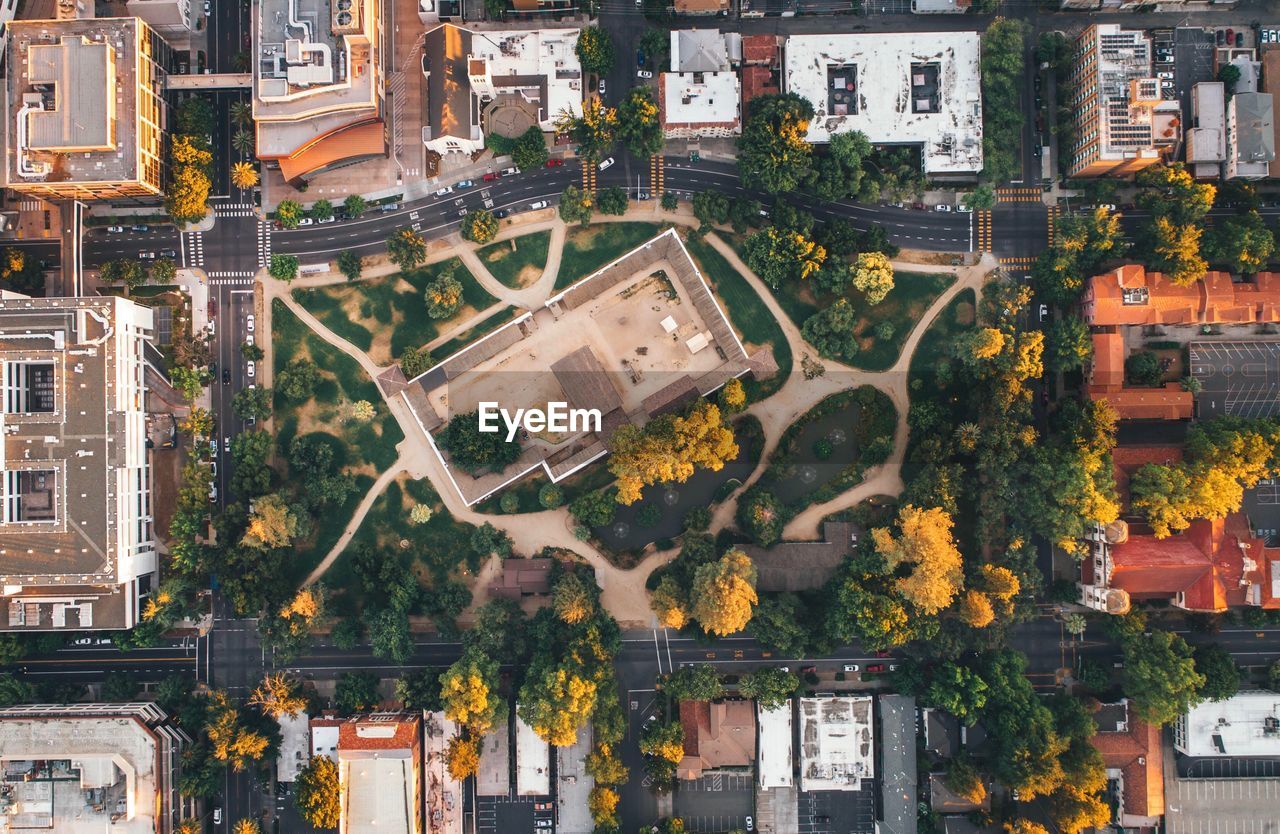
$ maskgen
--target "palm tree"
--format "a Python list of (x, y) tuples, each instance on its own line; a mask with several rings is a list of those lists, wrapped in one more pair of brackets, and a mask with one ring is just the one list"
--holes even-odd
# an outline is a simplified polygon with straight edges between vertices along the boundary
[(258, 184), (259, 180), (259, 175), (255, 165), (249, 162), (242, 162), (234, 163), (231, 170), (231, 182), (238, 188), (242, 190), (246, 190)]
[(229, 111), (232, 120), (239, 125), (247, 125), (252, 122), (252, 106), (248, 102), (242, 101), (236, 101), (231, 103)]
[(255, 146), (254, 135), (243, 129), (236, 132), (232, 139), (233, 147), (243, 155), (251, 155)]

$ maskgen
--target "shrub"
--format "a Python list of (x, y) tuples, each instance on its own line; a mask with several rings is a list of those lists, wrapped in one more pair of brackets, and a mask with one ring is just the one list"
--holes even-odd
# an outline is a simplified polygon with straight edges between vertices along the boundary
[(547, 509), (553, 509), (559, 507), (564, 501), (564, 494), (562, 489), (557, 484), (551, 483), (547, 483), (538, 491), (538, 500), (540, 505)]
[(499, 503), (502, 511), (508, 514), (514, 514), (520, 512), (520, 502), (519, 497), (516, 493), (508, 491), (502, 495)]
[(813, 443), (812, 449), (815, 459), (822, 461), (828, 460), (834, 452), (832, 443), (826, 438), (820, 438)]
[(686, 514), (684, 520), (684, 529), (690, 531), (701, 532), (705, 531), (709, 528), (711, 521), (711, 511), (706, 507), (700, 506), (690, 509)]
[(651, 503), (643, 506), (639, 509), (636, 515), (636, 521), (637, 525), (643, 528), (651, 528), (657, 525), (662, 519), (662, 510), (656, 503)]

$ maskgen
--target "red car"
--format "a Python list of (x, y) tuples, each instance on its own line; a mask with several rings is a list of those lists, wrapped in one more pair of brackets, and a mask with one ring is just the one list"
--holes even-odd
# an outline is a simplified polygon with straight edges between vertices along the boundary
[(217, 302), (215, 298), (210, 298), (207, 303), (207, 314), (209, 318), (215, 317), (217, 313)]
[(877, 663), (866, 666), (865, 671), (869, 673), (877, 673), (884, 672), (886, 667), (882, 664)]
[(486, 182), (495, 181), (499, 179), (499, 174), (491, 172), (483, 175), (482, 180)]
[(546, 166), (547, 168), (562, 166), (564, 165), (564, 160), (556, 158), (552, 158), (547, 161)]

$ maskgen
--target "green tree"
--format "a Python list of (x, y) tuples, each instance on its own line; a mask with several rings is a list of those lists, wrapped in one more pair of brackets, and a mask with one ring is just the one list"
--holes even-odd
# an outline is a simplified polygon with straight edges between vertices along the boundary
[(624, 189), (615, 186), (603, 189), (597, 197), (597, 206), (602, 213), (613, 215), (622, 215), (626, 213), (628, 206), (628, 199)]
[(567, 109), (563, 110), (556, 116), (555, 126), (558, 131), (569, 135), (577, 145), (578, 155), (588, 164), (594, 163), (610, 150), (615, 142), (618, 119), (617, 111), (604, 105), (601, 99), (591, 98), (584, 102), (580, 116), (575, 115)]
[(724, 690), (719, 674), (715, 668), (708, 664), (689, 664), (681, 667), (667, 677), (662, 687), (671, 698), (677, 701), (711, 701), (723, 696)]
[(182, 394), (184, 398), (190, 402), (196, 400), (205, 384), (205, 371), (176, 366), (170, 372), (170, 380), (177, 391)]
[(774, 193), (794, 191), (807, 177), (810, 169), (812, 148), (807, 139), (809, 124), (815, 113), (807, 99), (795, 94), (762, 95), (754, 98), (738, 144), (739, 171), (744, 186)]
[(463, 288), (461, 282), (456, 278), (451, 270), (445, 270), (425, 289), (425, 295), (428, 316), (433, 319), (448, 319), (454, 317), (463, 304)]
[(285, 254), (273, 253), (270, 258), (268, 266), (268, 274), (275, 279), (290, 282), (297, 277), (299, 262), (297, 257)]
[(424, 346), (420, 348), (406, 348), (400, 357), (399, 364), (402, 372), (407, 379), (413, 379), (430, 368), (433, 360), (428, 349)]
[(412, 229), (406, 227), (396, 231), (387, 240), (388, 255), (393, 264), (403, 270), (411, 270), (426, 260), (426, 243), (422, 236)]
[[(1275, 251), (1275, 237), (1259, 213), (1255, 210), (1239, 216), (1225, 219), (1212, 230), (1206, 243), (1206, 253), (1210, 261), (1225, 265), (1230, 271), (1240, 273), (1255, 273), (1262, 269), (1271, 259)], [(1226, 65), (1234, 69), (1234, 65)]]
[(1052, 322), (1048, 328), (1047, 343), (1049, 354), (1049, 369), (1058, 373), (1071, 371), (1081, 367), (1092, 358), (1092, 342), (1087, 325), (1076, 315), (1067, 315)]
[(558, 207), (558, 212), (560, 216), (566, 223), (579, 222), (585, 225), (589, 222), (594, 211), (594, 205), (591, 194), (583, 191), (574, 185), (570, 184), (563, 190)]
[(507, 8), (507, 0), (485, 0), (484, 5), (486, 17), (490, 20), (499, 21), (503, 19)]
[(598, 527), (610, 524), (614, 519), (618, 505), (612, 492), (608, 490), (597, 490), (585, 494), (573, 500), (569, 506), (569, 512), (579, 523), (587, 527)]
[(1163, 374), (1158, 356), (1153, 351), (1136, 351), (1125, 359), (1125, 372), (1130, 384), (1141, 386), (1154, 386), (1160, 384)]
[(631, 154), (643, 160), (661, 152), (664, 142), (664, 138), (659, 111), (652, 88), (646, 85), (633, 88), (618, 106), (617, 135)]
[(301, 816), (313, 827), (321, 829), (334, 829), (338, 827), (341, 817), (341, 790), (339, 772), (336, 764), (331, 758), (322, 755), (313, 757), (299, 772), (294, 784), (295, 804)]
[(997, 202), (997, 198), (995, 190), (992, 186), (985, 184), (979, 186), (965, 197), (964, 203), (969, 209), (977, 211), (989, 210), (993, 208)]
[(278, 204), (275, 211), (275, 218), (284, 229), (296, 229), (305, 213), (302, 205), (298, 202), (287, 198)]
[(615, 49), (609, 33), (598, 26), (588, 26), (581, 29), (575, 49), (584, 72), (601, 76), (608, 75), (615, 61)]
[(1024, 75), (1024, 37), (1027, 26), (1019, 20), (996, 18), (988, 27), (982, 37), (980, 65), (983, 107), (983, 180), (990, 183), (1002, 183), (1014, 178), (1020, 171), (1020, 160), (1015, 157), (1015, 152), (1020, 146), (1020, 135), (1024, 116), (1020, 104), (1020, 91)]
[(254, 134), (244, 129), (240, 129), (235, 132), (232, 137), (232, 146), (237, 152), (243, 156), (251, 156), (255, 149), (256, 143)]
[(212, 102), (206, 97), (201, 95), (195, 95), (186, 99), (179, 105), (177, 115), (177, 128), (179, 133), (200, 136), (211, 134), (214, 126), (215, 118)]
[(378, 657), (387, 658), (400, 665), (406, 664), (412, 656), (414, 645), (407, 613), (402, 610), (391, 608), (378, 611), (368, 618), (369, 635), (372, 653)]
[(475, 472), (486, 469), (500, 470), (512, 463), (519, 457), (520, 447), (517, 441), (507, 442), (503, 431), (491, 432), (480, 432), (478, 411), (453, 416), (441, 438), (443, 447), (448, 451), (452, 463), (469, 472)]
[(272, 469), (266, 464), (273, 448), (271, 433), (263, 431), (240, 432), (233, 437), (231, 445), (232, 475), (230, 484), (232, 491), (241, 496), (250, 498), (265, 494), (270, 490)]
[(120, 259), (105, 263), (100, 269), (100, 279), (107, 283), (121, 283), (130, 290), (136, 289), (146, 283), (147, 275), (140, 262), (133, 259)]
[(770, 594), (761, 599), (754, 612), (748, 628), (762, 645), (783, 657), (796, 657), (804, 654), (810, 637), (810, 630), (805, 611), (795, 593)]
[(1218, 644), (1203, 644), (1196, 647), (1193, 654), (1195, 670), (1205, 678), (1205, 683), (1199, 694), (1207, 700), (1218, 702), (1231, 698), (1238, 692), (1241, 682), (1241, 672), (1232, 655)]
[(543, 167), (549, 159), (549, 153), (544, 135), (541, 129), (536, 125), (527, 129), (516, 141), (512, 153), (513, 162), (519, 170), (526, 171)]
[(176, 263), (170, 258), (158, 258), (153, 264), (150, 270), (149, 279), (152, 283), (163, 285), (167, 285), (172, 283), (176, 277), (177, 271)]
[(754, 485), (743, 495), (738, 503), (737, 516), (739, 525), (752, 539), (758, 546), (769, 547), (780, 539), (783, 527), (789, 517), (785, 507), (769, 489)]
[(1135, 180), (1140, 189), (1137, 200), (1139, 206), (1150, 211), (1156, 219), (1167, 219), (1173, 225), (1198, 225), (1211, 209), (1216, 195), (1216, 186), (1196, 181), (1181, 162), (1166, 165), (1155, 165), (1142, 169), (1136, 176)]
[(248, 126), (253, 122), (252, 105), (246, 101), (238, 100), (233, 102), (229, 105), (228, 112), (233, 122), (238, 125)]
[(305, 359), (293, 359), (277, 374), (276, 389), (289, 400), (296, 402), (301, 402), (311, 398), (320, 380), (320, 372), (318, 366), (312, 361)]
[(1239, 67), (1232, 63), (1224, 63), (1218, 71), (1217, 80), (1223, 83), (1226, 95), (1229, 99), (1235, 92), (1236, 85), (1239, 81), (1241, 76), (1241, 71)]
[(808, 278), (817, 274), (824, 264), (827, 254), (824, 248), (799, 231), (779, 229), (775, 226), (750, 235), (744, 244), (746, 262), (759, 277), (776, 289), (789, 281)]
[(378, 692), (379, 680), (377, 675), (371, 672), (346, 671), (339, 675), (335, 687), (334, 703), (337, 708), (344, 716), (376, 709), (381, 699)]
[(424, 668), (408, 671), (395, 682), (395, 697), (409, 710), (422, 710), (433, 711), (442, 709), (440, 694), (440, 678), (441, 670), (437, 668)]
[(803, 338), (824, 357), (836, 359), (847, 359), (855, 355), (859, 349), (855, 329), (858, 317), (856, 312), (846, 299), (840, 298), (835, 303), (825, 307), (804, 321), (802, 328)]
[(349, 218), (356, 218), (363, 214), (367, 207), (367, 203), (361, 195), (355, 194), (350, 194), (344, 199), (343, 206), (344, 214)]
[(978, 720), (987, 702), (988, 686), (979, 674), (969, 667), (945, 661), (930, 672), (928, 685), (923, 694), (925, 702), (934, 707), (956, 716), (962, 723), (971, 726)]
[(332, 203), (327, 199), (322, 198), (314, 202), (310, 208), (308, 213), (314, 219), (318, 221), (328, 220), (334, 217), (334, 209)]
[(749, 673), (743, 676), (739, 686), (740, 693), (745, 697), (756, 700), (761, 709), (770, 710), (782, 707), (798, 690), (800, 682), (796, 675), (777, 667), (765, 667)]
[(553, 483), (547, 483), (540, 488), (538, 494), (538, 500), (540, 505), (546, 509), (554, 509), (563, 504), (565, 495), (562, 488)]
[(101, 691), (101, 696), (103, 700), (111, 702), (125, 702), (133, 700), (142, 687), (138, 679), (130, 673), (124, 672), (109, 672), (104, 680)]
[(470, 540), (470, 546), (473, 551), (484, 558), (496, 553), (503, 558), (510, 556), (512, 551), (512, 543), (510, 537), (503, 531), (499, 530), (490, 523), (487, 522), (473, 530)]
[(1150, 723), (1163, 726), (1172, 722), (1201, 700), (1200, 693), (1206, 684), (1206, 677), (1197, 671), (1191, 647), (1180, 637), (1169, 632), (1155, 630), (1128, 636), (1123, 642), (1124, 667), (1122, 677), (1123, 690), (1131, 700), (1138, 715)]
[(463, 238), (480, 244), (489, 243), (496, 235), (498, 230), (499, 222), (492, 212), (484, 208), (471, 211), (462, 221), (461, 232)]
[(271, 389), (259, 387), (243, 389), (235, 394), (232, 399), (232, 410), (241, 420), (264, 420), (271, 416), (272, 410), (272, 393)]
[(338, 256), (336, 264), (338, 271), (350, 281), (358, 280), (361, 276), (362, 272), (363, 259), (357, 253), (352, 250), (343, 250)]

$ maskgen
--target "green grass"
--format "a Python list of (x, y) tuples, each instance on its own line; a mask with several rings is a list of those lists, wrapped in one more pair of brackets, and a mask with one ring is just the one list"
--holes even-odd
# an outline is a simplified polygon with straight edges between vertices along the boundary
[(748, 379), (749, 394), (755, 400), (773, 393), (784, 384), (792, 371), (793, 359), (790, 346), (778, 322), (751, 285), (723, 256), (704, 240), (689, 240), (687, 246), (703, 273), (719, 296), (725, 311), (745, 342), (752, 345), (770, 345), (779, 368), (778, 373), (771, 379), (760, 384)]
[[(504, 494), (515, 494), (519, 503), (518, 513), (538, 512), (544, 510), (538, 499), (538, 491), (550, 481), (545, 474), (540, 471), (535, 474), (524, 478), (497, 494), (486, 499), (475, 506), (477, 512), (489, 514), (503, 514), (499, 503)], [(605, 463), (598, 462), (558, 483), (564, 494), (563, 506), (568, 504), (580, 496), (612, 484), (614, 480)]]
[[(947, 306), (930, 324), (917, 345), (911, 360), (909, 372), (909, 394), (913, 402), (932, 401), (951, 415), (949, 424), (953, 425), (965, 419), (966, 391), (960, 382), (958, 362), (952, 355), (952, 349), (961, 334), (972, 329), (976, 308), (976, 293), (971, 289), (965, 289), (957, 294)], [(914, 431), (908, 445), (913, 446), (920, 439)]]
[(555, 285), (556, 290), (562, 289), (593, 272), (658, 234), (664, 226), (653, 223), (619, 223), (607, 222), (586, 227), (574, 226), (567, 233)]
[[(806, 319), (821, 309), (803, 283), (796, 286), (769, 287), (778, 303), (797, 326), (801, 326)], [(747, 262), (744, 242), (746, 236), (732, 235), (727, 240), (743, 262)]]
[(506, 286), (515, 289), (523, 287), (518, 277), (526, 267), (537, 267), (540, 271), (547, 262), (551, 234), (549, 230), (534, 233), (480, 248), (477, 254), (491, 274)]
[(470, 328), (438, 346), (431, 351), (433, 358), (438, 361), (448, 357), (482, 336), (494, 330), (515, 318), (520, 309), (515, 306), (509, 305), (504, 308), (492, 314)]
[[(847, 363), (855, 367), (873, 371), (887, 370), (899, 359), (905, 341), (929, 306), (956, 280), (951, 274), (902, 272), (895, 274), (895, 287), (878, 305), (868, 306), (861, 291), (852, 291), (846, 296), (860, 315), (855, 329), (861, 348), (857, 354), (846, 359)], [(889, 322), (895, 329), (890, 339), (882, 339), (875, 335), (876, 328), (883, 322)]]
[[(476, 280), (458, 258), (453, 259), (376, 279), (293, 291), (293, 297), (329, 329), (361, 350), (369, 353), (377, 364), (387, 364), (409, 348), (422, 346), (437, 338), (445, 322), (427, 317), (424, 290), (443, 272), (450, 269), (463, 286), (463, 308), (458, 315), (486, 309), (497, 301)], [(379, 333), (385, 335), (380, 344), (374, 335)]]

